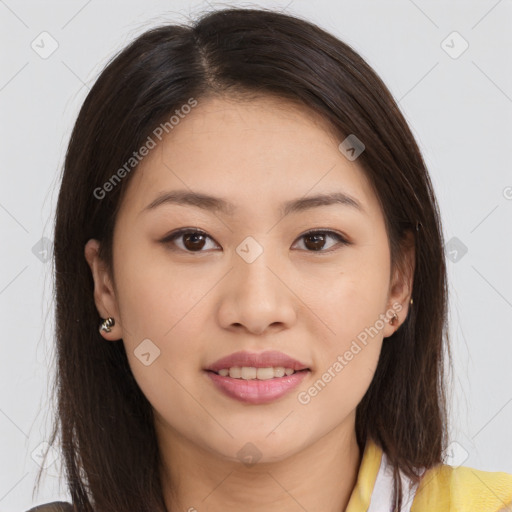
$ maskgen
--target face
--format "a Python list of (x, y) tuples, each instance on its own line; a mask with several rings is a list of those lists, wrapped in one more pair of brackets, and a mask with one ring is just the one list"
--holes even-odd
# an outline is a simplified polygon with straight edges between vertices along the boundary
[[(107, 274), (97, 256), (98, 241), (90, 240), (84, 251), (95, 278), (95, 302), (102, 317), (113, 316), (117, 324), (103, 336), (110, 341), (122, 338), (133, 375), (154, 409), (157, 429), (163, 443), (182, 442), (229, 461), (253, 454), (263, 462), (279, 461), (311, 446), (335, 428), (353, 435), (355, 410), (373, 379), (383, 341), (405, 318), (411, 282), (391, 271), (388, 238), (378, 200), (357, 161), (350, 161), (337, 149), (340, 142), (315, 115), (280, 99), (263, 98), (245, 103), (213, 98), (199, 102), (142, 161), (129, 184), (116, 221), (113, 244), (113, 276)], [(239, 351), (255, 354), (275, 350), (301, 363), (307, 370), (281, 377), (282, 370), (276, 370), (274, 379), (238, 380), (236, 370), (226, 377), (205, 370), (218, 360)], [(226, 202), (226, 208), (212, 209), (212, 203), (161, 201), (149, 207), (160, 195), (177, 191), (209, 195)], [(338, 201), (326, 204), (304, 201), (321, 194), (339, 194)], [(260, 366), (290, 367), (293, 363), (260, 359)], [(399, 320), (392, 326), (389, 320), (395, 311)]]

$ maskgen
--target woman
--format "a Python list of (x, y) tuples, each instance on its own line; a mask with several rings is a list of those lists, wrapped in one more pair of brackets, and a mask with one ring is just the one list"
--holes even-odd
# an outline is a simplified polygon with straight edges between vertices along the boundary
[(56, 503), (32, 510), (127, 511), (224, 510), (393, 511), (506, 510), (512, 501), (512, 475), (443, 464), (448, 432), (443, 364), (446, 336), (446, 275), (440, 217), (427, 169), (410, 130), (386, 86), (362, 58), (344, 43), (307, 21), (266, 10), (228, 9), (207, 14), (191, 27), (164, 25), (140, 36), (109, 63), (86, 98), (70, 139), (58, 202), (55, 231), (58, 417), (52, 440), (60, 435), (72, 504)]

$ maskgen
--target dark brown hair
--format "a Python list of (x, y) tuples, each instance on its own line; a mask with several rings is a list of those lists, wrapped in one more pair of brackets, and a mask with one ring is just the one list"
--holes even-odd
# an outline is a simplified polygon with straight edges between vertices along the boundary
[(416, 256), (413, 284), (413, 304), (404, 323), (383, 345), (375, 376), (356, 411), (356, 434), (361, 451), (369, 437), (381, 446), (395, 468), (395, 498), (402, 498), (398, 469), (417, 481), (416, 467), (431, 467), (441, 462), (447, 434), (444, 359), (446, 332), (446, 273), (439, 211), (426, 167), (412, 133), (392, 96), (377, 74), (352, 48), (315, 25), (296, 17), (268, 10), (231, 8), (206, 14), (191, 26), (165, 25), (144, 32), (109, 62), (86, 97), (72, 132), (65, 160), (56, 214), (54, 248), (55, 269), (57, 368), (54, 386), (59, 407), (50, 442), (60, 438), (69, 489), (76, 511), (117, 512), (165, 511), (159, 468), (160, 461), (151, 407), (131, 373), (122, 340), (107, 343), (97, 330), (100, 320), (94, 301), (92, 275), (84, 256), (84, 246), (91, 237), (101, 241), (101, 257), (112, 271), (112, 234), (123, 193), (136, 168), (100, 200), (93, 191), (108, 181), (160, 124), (192, 97), (199, 101), (212, 95), (247, 98), (265, 95), (291, 100), (320, 115), (341, 140), (354, 133), (366, 146), (357, 161), (372, 184), (384, 213), (393, 267), (400, 264), (407, 233), (413, 235)]

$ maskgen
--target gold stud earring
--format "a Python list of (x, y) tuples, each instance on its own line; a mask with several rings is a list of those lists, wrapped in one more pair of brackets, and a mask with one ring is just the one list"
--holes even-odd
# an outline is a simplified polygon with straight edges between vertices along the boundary
[(390, 320), (389, 323), (394, 326), (397, 322), (398, 321), (398, 317), (396, 313), (394, 312), (393, 311), (393, 315)]

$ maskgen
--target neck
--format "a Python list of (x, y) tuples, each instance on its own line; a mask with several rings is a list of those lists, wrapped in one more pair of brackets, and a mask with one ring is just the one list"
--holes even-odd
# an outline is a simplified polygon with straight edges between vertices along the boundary
[(247, 512), (281, 512), (306, 510), (310, 512), (343, 512), (346, 508), (356, 482), (362, 456), (357, 443), (353, 421), (338, 426), (312, 444), (284, 459), (274, 462), (257, 463), (248, 466), (238, 461), (227, 460), (218, 454), (202, 449), (165, 425), (156, 423), (162, 461), (162, 482), (167, 511), (172, 512), (183, 510), (190, 512), (233, 512), (243, 510)]

